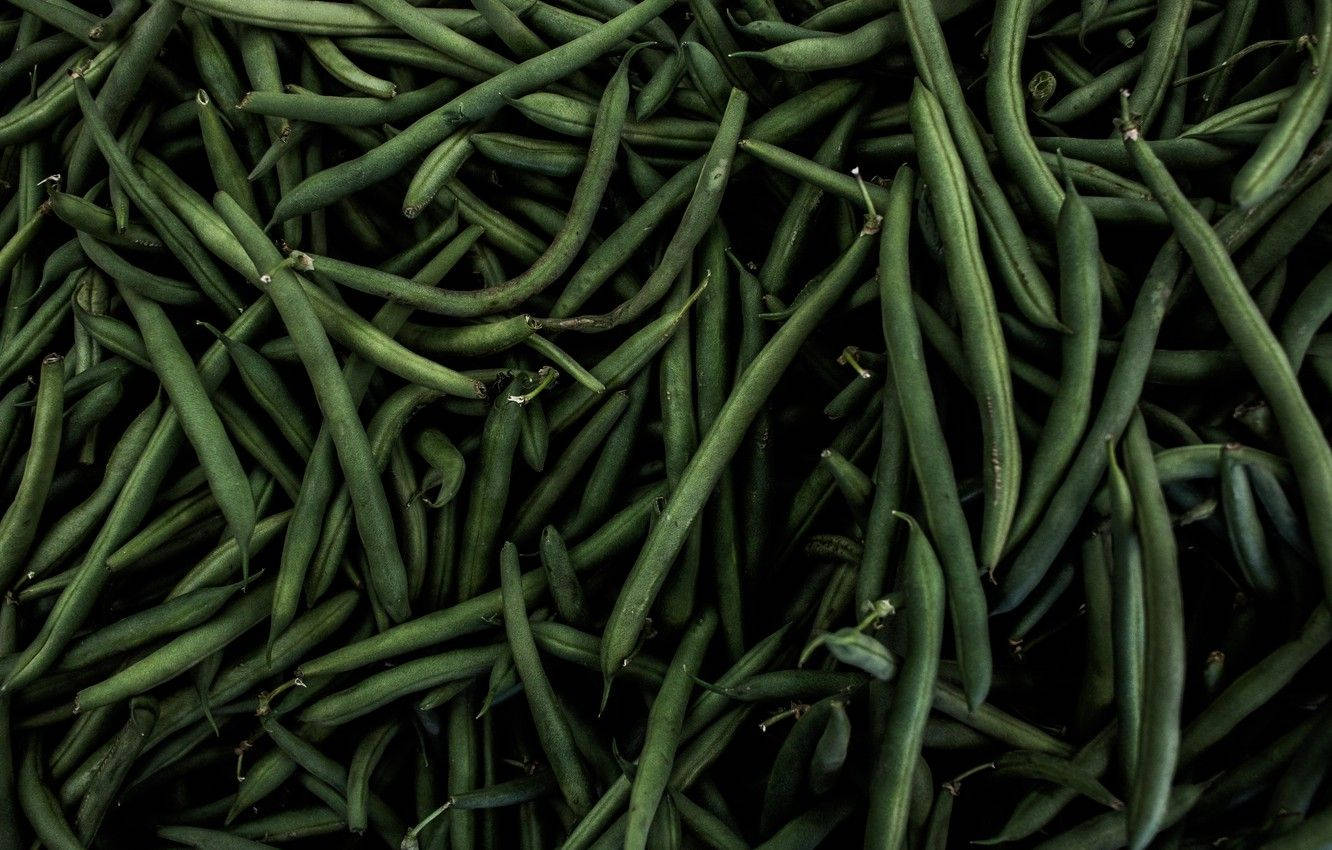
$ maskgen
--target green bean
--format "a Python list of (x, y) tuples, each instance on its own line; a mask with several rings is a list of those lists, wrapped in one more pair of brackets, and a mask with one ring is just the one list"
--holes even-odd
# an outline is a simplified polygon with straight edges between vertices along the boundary
[(1130, 484), (1117, 462), (1111, 441), (1107, 441), (1107, 473), (1111, 494), (1111, 529), (1114, 566), (1112, 639), (1114, 650), (1116, 708), (1121, 733), (1119, 739), (1120, 758), (1126, 774), (1136, 775), (1140, 745), (1145, 683), (1145, 604), (1142, 543), (1134, 522), (1135, 511)]
[(43, 357), (35, 402), (31, 443), (17, 491), (0, 522), (0, 585), (10, 585), (21, 566), (36, 534), (54, 472), (61, 442), (62, 417), (65, 411), (64, 392), (64, 358), (56, 353)]
[(1141, 416), (1137, 415), (1129, 423), (1124, 442), (1125, 468), (1132, 493), (1142, 557), (1143, 614), (1145, 623), (1142, 712), (1137, 756), (1130, 780), (1128, 799), (1128, 827), (1131, 848), (1145, 847), (1163, 826), (1180, 744), (1180, 718), (1185, 668), (1182, 602), (1174, 536)]
[(536, 532), (592, 455), (603, 443), (628, 405), (628, 393), (618, 392), (611, 396), (602, 407), (573, 438), (550, 472), (535, 486), (517, 510), (512, 533), (513, 540), (526, 540)]
[(1192, 6), (1191, 0), (1174, 0), (1159, 5), (1143, 55), (1142, 66), (1130, 98), (1130, 110), (1142, 116), (1141, 122), (1145, 128), (1151, 124), (1161, 109), (1183, 45), (1184, 36)]
[[(233, 666), (223, 669), (216, 678), (209, 693), (209, 702), (222, 704), (256, 688), (259, 683), (292, 666), (345, 624), (359, 603), (359, 593), (349, 590), (325, 600), (300, 617), (269, 647), (259, 646)], [(200, 702), (192, 687), (166, 697), (161, 701), (158, 722), (147, 746), (151, 746), (202, 717)]]
[(192, 826), (162, 826), (157, 829), (157, 835), (167, 840), (190, 847), (203, 848), (216, 848), (216, 850), (264, 850), (272, 847), (270, 845), (215, 830)]
[(904, 514), (898, 514), (910, 527), (906, 562), (908, 571), (903, 579), (906, 604), (911, 612), (907, 654), (893, 694), (886, 721), (886, 732), (876, 756), (870, 782), (871, 812), (866, 838), (876, 847), (895, 848), (903, 845), (907, 831), (907, 815), (910, 799), (910, 782), (906, 772), (912, 770), (920, 753), (926, 721), (931, 705), (931, 694), (937, 670), (943, 632), (944, 590), (941, 568), (928, 539), (918, 524)]
[[(395, 445), (409, 418), (421, 407), (439, 398), (439, 393), (431, 389), (409, 384), (393, 394), (379, 407), (366, 430), (371, 452), (370, 460), (376, 472), (381, 473), (388, 466)], [(306, 599), (311, 601), (320, 597), (327, 591), (338, 563), (345, 552), (349, 533), (348, 516), (353, 510), (350, 488), (344, 485), (339, 491), (331, 506), (323, 527), (314, 561), (310, 566), (305, 582)], [(291, 609), (280, 607), (284, 620), (292, 614)], [(295, 588), (284, 589), (286, 593), (295, 595)], [(276, 633), (270, 629), (270, 636)]]
[(1000, 0), (996, 5), (990, 43), (990, 67), (986, 83), (986, 101), (995, 144), (1002, 159), (1041, 221), (1050, 229), (1055, 225), (1063, 199), (1057, 180), (1040, 159), (1028, 128), (1022, 78), (1021, 61), (1035, 0)]
[[(811, 181), (802, 181), (775, 228), (767, 256), (760, 267), (759, 278), (766, 292), (773, 293), (781, 291), (789, 281), (792, 267), (812, 226), (814, 215), (822, 198), (823, 190)], [(844, 158), (852, 135), (863, 113), (863, 104), (854, 104), (834, 125), (812, 158), (816, 164), (835, 169)]]
[(308, 457), (314, 442), (312, 431), (302, 412), (301, 407), (292, 396), (281, 377), (265, 358), (246, 343), (232, 339), (208, 323), (201, 324), (222, 343), (233, 362), (244, 385), (251, 396), (274, 422), (283, 436), (303, 457)]
[[(75, 77), (68, 76), (59, 81), (41, 96), (31, 100), (26, 104), (10, 111), (0, 120), (0, 143), (6, 146), (21, 143), (37, 137), (48, 128), (76, 108), (77, 100)], [(90, 80), (93, 86), (104, 80), (114, 66), (123, 46), (122, 42), (113, 42), (91, 57), (84, 56), (84, 62), (80, 63), (80, 79)]]
[(397, 88), (392, 82), (375, 76), (363, 70), (341, 51), (335, 42), (325, 36), (306, 35), (303, 40), (310, 53), (329, 75), (352, 90), (381, 99), (394, 99), (397, 94)]
[(1056, 227), (1060, 272), (1060, 308), (1063, 324), (1072, 331), (1063, 338), (1061, 345), (1061, 377), (1039, 439), (1030, 461), (1022, 500), (1013, 524), (1011, 540), (1021, 540), (1037, 521), (1047, 502), (1059, 483), (1080, 442), (1089, 416), (1096, 362), (1096, 346), (1101, 327), (1100, 266), (1100, 248), (1096, 224), (1071, 181), (1066, 180), (1064, 201)]
[[(198, 118), (206, 156), (217, 188), (231, 195), (254, 220), (259, 221), (260, 213), (247, 176), (247, 171), (207, 90), (199, 89), (195, 99), (198, 109)], [(222, 103), (225, 108), (234, 108), (234, 103)]]
[(166, 244), (198, 282), (201, 289), (223, 310), (233, 313), (241, 308), (239, 300), (222, 278), (221, 273), (203, 251), (202, 247), (135, 169), (129, 158), (118, 145), (109, 128), (97, 113), (85, 76), (77, 76), (73, 81), (86, 129), (92, 136), (102, 154), (134, 203), (145, 215)]
[(186, 282), (164, 277), (137, 267), (115, 252), (110, 246), (84, 231), (80, 231), (76, 243), (86, 257), (109, 277), (121, 284), (132, 288), (143, 296), (162, 303), (176, 305), (192, 305), (199, 301), (200, 293), (196, 287)]
[[(994, 837), (975, 842), (982, 845), (989, 845), (1021, 840), (1040, 830), (1077, 796), (1077, 792), (1065, 786), (1055, 786), (1031, 792), (1020, 801), (999, 833)], [(1095, 737), (1072, 757), (1071, 764), (1077, 769), (1091, 776), (1099, 776), (1107, 767), (1116, 727), (1112, 724)]]
[(417, 451), (437, 474), (440, 490), (435, 500), (431, 503), (431, 507), (441, 507), (452, 502), (462, 485), (466, 466), (463, 456), (446, 435), (435, 429), (425, 429), (417, 435), (414, 444)]
[(484, 425), (478, 471), (469, 493), (468, 508), (458, 570), (458, 591), (460, 599), (466, 600), (476, 595), (490, 575), (490, 565), (499, 536), (504, 505), (508, 495), (513, 459), (519, 438), (521, 407), (520, 392), (525, 383), (520, 377), (510, 384), (508, 390), (493, 402)]
[(950, 607), (961, 662), (968, 675), (968, 695), (974, 706), (982, 702), (989, 683), (990, 657), (984, 626), (985, 610), (973, 553), (931, 392), (920, 365), (923, 361), (919, 329), (913, 319), (906, 248), (913, 176), (906, 167), (898, 171), (892, 192), (892, 214), (901, 217), (902, 225), (896, 225), (892, 216), (882, 238), (879, 279), (884, 335), (888, 342), (894, 382), (899, 394), (913, 469), (924, 493), (926, 521), (944, 555)]
[(1310, 60), (1312, 67), (1303, 73), (1294, 93), (1284, 103), (1276, 123), (1263, 138), (1257, 149), (1236, 175), (1231, 190), (1235, 203), (1245, 210), (1271, 196), (1292, 173), (1322, 121), (1332, 99), (1332, 84), (1326, 75), (1318, 72), (1332, 56), (1332, 3), (1320, 1), (1314, 4), (1316, 14), (1311, 39), (1316, 46)]
[(944, 241), (950, 288), (969, 332), (964, 341), (964, 350), (973, 375), (973, 387), (980, 409), (984, 445), (982, 475), (987, 492), (978, 554), (983, 567), (992, 571), (1002, 553), (1017, 508), (1021, 466), (1006, 350), (989, 281), (979, 249), (975, 218), (962, 177), (962, 164), (948, 137), (942, 109), (926, 88), (917, 83), (912, 96), (912, 128), (921, 140), (921, 164)]
[[(1138, 54), (1124, 61), (1070, 93), (1059, 101), (1042, 112), (1042, 118), (1057, 124), (1071, 121), (1085, 116), (1114, 96), (1117, 91), (1133, 83), (1141, 74), (1146, 58), (1146, 54)], [(1205, 44), (1217, 27), (1221, 16), (1213, 16), (1186, 29), (1183, 36), (1183, 48), (1188, 49), (1199, 47)], [(1163, 55), (1166, 48), (1179, 42), (1173, 41), (1157, 43)], [(1167, 72), (1174, 68), (1173, 57), (1169, 66), (1164, 66)], [(1155, 54), (1154, 59), (1162, 61), (1161, 54)], [(1179, 8), (1172, 5), (1171, 10)]]
[(869, 251), (878, 223), (871, 217), (851, 247), (760, 352), (737, 381), (730, 397), (704, 438), (666, 504), (659, 522), (654, 526), (618, 596), (602, 640), (602, 672), (607, 685), (630, 652), (641, 631), (647, 611), (665, 581), (669, 567), (685, 542), (690, 524), (706, 502), (712, 485), (717, 481), (742, 441), (746, 429), (795, 355), (799, 345), (856, 276)]
[(427, 111), (431, 105), (457, 92), (457, 84), (451, 80), (440, 80), (420, 88), (398, 94), (387, 100), (376, 97), (363, 97), (324, 95), (293, 85), (288, 86), (286, 93), (271, 91), (250, 91), (236, 105), (243, 112), (322, 124), (337, 124), (355, 126), (369, 126), (398, 121)]
[(41, 843), (56, 850), (74, 850), (83, 846), (62, 814), (59, 801), (42, 780), (40, 774), (40, 756), (37, 739), (32, 739), (20, 763), (16, 785), (19, 805), (29, 824)]
[(647, 395), (647, 372), (642, 372), (629, 386), (629, 404), (613, 430), (608, 434), (599, 457), (590, 474), (578, 507), (562, 529), (565, 538), (577, 538), (589, 530), (592, 524), (603, 519), (608, 510), (617, 485), (621, 479), (640, 426)]
[(19, 75), (27, 73), (37, 66), (51, 59), (67, 55), (78, 46), (78, 39), (67, 33), (54, 34), (19, 48), (12, 52), (9, 57), (0, 63), (0, 85), (6, 86)]
[(576, 752), (571, 735), (539, 658), (527, 615), (516, 547), (510, 541), (501, 549), (500, 564), (505, 629), (513, 655), (537, 728), (538, 735), (562, 794), (575, 813), (584, 813), (594, 802), (590, 780)]
[[(51, 203), (52, 212), (63, 221), (81, 232), (86, 232), (100, 240), (112, 244), (143, 251), (161, 251), (164, 246), (162, 240), (150, 230), (133, 222), (123, 233), (119, 231), (111, 212), (83, 198), (67, 193), (52, 190), (48, 193)], [(71, 271), (82, 265), (83, 257), (74, 258), (77, 263)], [(59, 273), (52, 267), (51, 274)]]
[(1245, 467), (1237, 458), (1236, 447), (1228, 446), (1222, 449), (1220, 469), (1221, 502), (1232, 550), (1247, 584), (1260, 596), (1271, 598), (1279, 592), (1279, 581), (1258, 515), (1253, 490)]
[(672, 50), (668, 51), (665, 58), (642, 86), (634, 103), (634, 119), (639, 122), (644, 122), (659, 110), (678, 86), (686, 71), (684, 56), (677, 44)]
[(77, 809), (74, 826), (82, 843), (88, 843), (97, 832), (102, 821), (111, 806), (135, 759), (141, 751), (145, 740), (156, 720), (157, 706), (152, 699), (136, 699), (131, 701), (129, 721), (113, 739), (106, 755), (99, 763), (95, 774)]
[(474, 133), (468, 139), (476, 151), (494, 163), (553, 177), (566, 177), (580, 173), (585, 165), (587, 152), (580, 146), (569, 143), (537, 139), (505, 133)]
[(93, 665), (114, 655), (166, 636), (187, 630), (210, 619), (240, 588), (239, 584), (202, 588), (176, 597), (105, 626), (69, 646), (60, 665), (62, 669), (73, 669)]
[(605, 330), (636, 319), (663, 297), (716, 217), (728, 182), (737, 144), (743, 125), (749, 99), (738, 89), (732, 89), (715, 139), (707, 155), (703, 158), (700, 176), (677, 229), (663, 252), (662, 258), (637, 293), (606, 314), (563, 319), (550, 323), (556, 327), (584, 330)]
[(646, 846), (657, 808), (664, 797), (677, 759), (677, 749), (694, 675), (700, 665), (717, 624), (717, 614), (709, 609), (696, 617), (687, 629), (648, 715), (646, 732), (629, 796), (628, 820), (625, 847), (640, 850)]
[(255, 519), (254, 501), (238, 458), (208, 397), (204, 384), (165, 314), (157, 304), (146, 299), (130, 288), (122, 287), (121, 293), (141, 330), (148, 356), (179, 416), (184, 433), (194, 447), (207, 476), (212, 491), (233, 535), (243, 550), (247, 550)]
[[(1037, 845), (1043, 850), (1065, 850), (1069, 848), (1099, 848), (1105, 850), (1123, 845), (1127, 820), (1126, 811), (1112, 811), (1091, 819)], [(1162, 826), (1170, 826), (1184, 817), (1200, 798), (1206, 786), (1200, 785), (1181, 785), (1170, 789), (1168, 804), (1162, 819)]]

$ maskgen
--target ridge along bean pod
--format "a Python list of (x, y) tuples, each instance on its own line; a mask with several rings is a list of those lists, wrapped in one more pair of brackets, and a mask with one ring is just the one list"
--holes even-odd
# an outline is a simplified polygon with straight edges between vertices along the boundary
[(972, 375), (972, 389), (977, 397), (982, 428), (982, 478), (986, 495), (977, 553), (983, 567), (992, 573), (1002, 554), (1017, 509), (1022, 470), (1007, 352), (990, 282), (980, 250), (976, 222), (957, 149), (949, 137), (946, 121), (937, 99), (917, 80), (911, 97), (911, 127), (920, 142), (919, 160), (942, 238), (950, 289), (967, 332), (962, 344)]
[(798, 347), (858, 274), (869, 253), (880, 223), (877, 215), (869, 214), (856, 240), (759, 353), (736, 382), (735, 387), (670, 496), (621, 589), (602, 637), (602, 672), (607, 690), (622, 661), (629, 656), (642, 630), (647, 611), (665, 581), (670, 566), (684, 544), (690, 526), (706, 502), (710, 492), (739, 447), (749, 425), (797, 353)]
[[(927, 522), (943, 555), (948, 597), (958, 655), (965, 676), (968, 699), (973, 707), (982, 703), (989, 688), (991, 664), (984, 600), (971, 542), (928, 379), (924, 367), (924, 357), (910, 294), (910, 268), (908, 264), (909, 225), (914, 183), (913, 173), (906, 166), (898, 170), (893, 183), (891, 214), (880, 245), (879, 285), (884, 337), (889, 346), (889, 359), (902, 411), (912, 466), (922, 493)], [(895, 224), (892, 215), (900, 216), (901, 224)]]
[(898, 5), (913, 57), (925, 83), (938, 100), (960, 159), (970, 180), (970, 188), (976, 195), (978, 212), (991, 250), (1000, 258), (999, 269), (1011, 296), (1025, 316), (1043, 327), (1061, 329), (1062, 325), (1056, 314), (1053, 295), (1029, 250), (1020, 225), (989, 165), (983, 145), (965, 101), (962, 87), (952, 64), (939, 21), (929, 0), (909, 0)]
[(62, 419), (65, 412), (64, 385), (64, 358), (58, 354), (50, 354), (42, 359), (34, 406), (32, 436), (19, 485), (10, 504), (0, 519), (0, 586), (9, 587), (21, 567), (36, 534), (51, 485), (61, 444)]
[(516, 546), (511, 542), (506, 542), (500, 552), (500, 572), (504, 627), (513, 656), (513, 662), (519, 674), (540, 741), (562, 794), (574, 813), (581, 816), (595, 802), (591, 781), (574, 744), (572, 735), (540, 659), (527, 614)]
[(866, 828), (866, 848), (901, 848), (906, 838), (911, 785), (907, 771), (913, 770), (921, 749), (925, 726), (929, 714), (942, 641), (945, 594), (942, 569), (925, 533), (916, 521), (898, 512), (897, 517), (908, 523), (909, 533), (902, 587), (906, 595), (905, 614), (908, 619), (908, 649), (893, 689), (885, 723), (886, 732), (876, 755), (869, 785), (870, 818)]
[(257, 267), (271, 267), (267, 289), (293, 340), (306, 369), (348, 484), (358, 531), (372, 568), (367, 578), (375, 584), (378, 602), (395, 622), (409, 617), (406, 571), (393, 529), (383, 485), (373, 465), (368, 438), (356, 411), (356, 405), (323, 328), (296, 274), (281, 265), (278, 253), (252, 220), (223, 192), (214, 200), (219, 212)]
[(1022, 539), (1036, 522), (1059, 483), (1081, 440), (1090, 414), (1101, 324), (1100, 266), (1101, 258), (1097, 225), (1072, 182), (1066, 178), (1064, 200), (1056, 226), (1060, 284), (1060, 311), (1063, 323), (1069, 330), (1061, 343), (1061, 376), (1039, 439), (1028, 463), (1022, 498), (1012, 526), (1009, 548)]
[(1305, 504), (1316, 556), (1323, 579), (1325, 594), (1332, 599), (1332, 526), (1320, 519), (1332, 513), (1332, 453), (1285, 354), (1245, 288), (1220, 239), (1201, 214), (1190, 205), (1160, 161), (1143, 143), (1135, 126), (1126, 116), (1120, 133), (1136, 167), (1171, 218), (1181, 243), (1194, 263), (1198, 279), (1250, 372), (1268, 401), (1287, 448)]
[(368, 153), (309, 177), (280, 200), (272, 219), (277, 222), (313, 211), (395, 174), (410, 161), (438, 143), (461, 124), (487, 117), (502, 108), (507, 101), (537, 90), (578, 70), (614, 48), (642, 26), (655, 19), (672, 4), (673, 0), (644, 0), (606, 23), (540, 56), (501, 71), (489, 79), (465, 91)]
[(1276, 123), (1263, 137), (1257, 149), (1235, 176), (1231, 189), (1232, 199), (1242, 209), (1248, 209), (1272, 195), (1295, 169), (1306, 148), (1321, 124), (1332, 101), (1332, 75), (1322, 72), (1332, 61), (1332, 1), (1316, 0), (1313, 30), (1309, 37), (1312, 46), (1308, 70), (1303, 72), (1295, 92), (1283, 104)]

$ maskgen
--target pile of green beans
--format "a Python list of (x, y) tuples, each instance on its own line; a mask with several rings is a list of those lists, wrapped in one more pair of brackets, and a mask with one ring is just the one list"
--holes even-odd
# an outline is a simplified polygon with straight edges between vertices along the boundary
[(0, 850), (152, 847), (590, 850), (939, 850), (976, 845), (1100, 850), (1190, 847), (1290, 850), (1332, 847), (1332, 115), (1332, 0), (8, 0), (0, 3)]

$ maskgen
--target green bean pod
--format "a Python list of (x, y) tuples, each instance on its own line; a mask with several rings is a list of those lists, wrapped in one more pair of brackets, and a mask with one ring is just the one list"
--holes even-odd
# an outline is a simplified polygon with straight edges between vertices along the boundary
[(912, 131), (921, 138), (920, 162), (943, 238), (950, 287), (968, 333), (964, 340), (964, 350), (973, 375), (973, 387), (979, 405), (984, 449), (982, 471), (986, 495), (978, 553), (983, 567), (992, 571), (1001, 557), (1018, 503), (1021, 464), (1006, 346), (998, 320), (993, 293), (979, 248), (975, 217), (964, 180), (961, 161), (948, 135), (948, 129), (938, 102), (918, 81), (912, 95)]
[(0, 520), (0, 586), (9, 586), (21, 567), (35, 536), (51, 484), (61, 443), (62, 419), (65, 412), (64, 387), (64, 358), (56, 353), (42, 359), (34, 408), (32, 438), (17, 491)]

